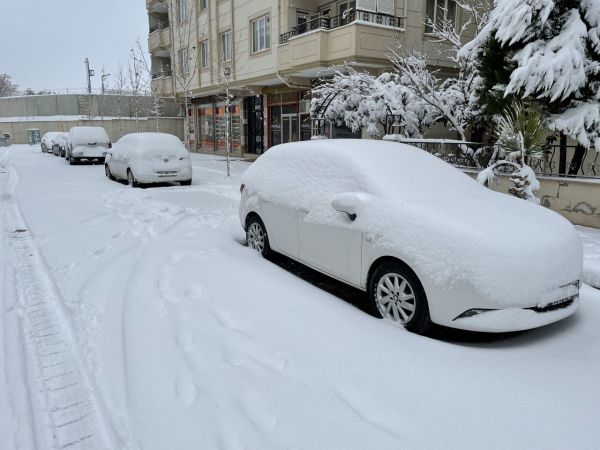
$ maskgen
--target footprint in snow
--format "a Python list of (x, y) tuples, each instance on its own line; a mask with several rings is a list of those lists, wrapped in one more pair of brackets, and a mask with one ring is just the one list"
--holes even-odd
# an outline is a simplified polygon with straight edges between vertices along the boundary
[(219, 325), (230, 330), (237, 332), (244, 335), (248, 335), (247, 331), (244, 330), (243, 327), (239, 326), (237, 322), (233, 319), (227, 311), (223, 310), (216, 309), (213, 313)]
[(203, 298), (204, 296), (204, 290), (202, 286), (201, 285), (193, 284), (186, 289), (184, 293), (185, 297), (190, 300), (199, 300)]
[(189, 332), (185, 331), (180, 331), (177, 333), (176, 340), (177, 345), (183, 352), (191, 352), (193, 349), (193, 340), (192, 336)]
[(175, 382), (175, 393), (178, 399), (182, 405), (188, 408), (194, 404), (198, 396), (198, 390), (196, 385), (192, 379), (188, 376), (184, 376)]
[(278, 422), (277, 418), (273, 413), (262, 396), (253, 390), (246, 390), (241, 396), (240, 402), (242, 410), (251, 423), (260, 431), (264, 433), (271, 431), (276, 427)]

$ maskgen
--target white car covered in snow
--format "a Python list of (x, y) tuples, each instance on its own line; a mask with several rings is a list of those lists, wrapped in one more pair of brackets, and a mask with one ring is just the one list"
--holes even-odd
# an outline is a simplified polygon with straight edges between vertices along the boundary
[(146, 184), (170, 182), (178, 182), (182, 185), (192, 185), (192, 169), (189, 153), (181, 141), (175, 136), (163, 133), (132, 133), (124, 136), (115, 143), (112, 149), (108, 152), (105, 164), (105, 173), (108, 178), (126, 180), (133, 187)]
[(100, 127), (81, 126), (71, 128), (69, 132), (65, 158), (72, 165), (82, 161), (104, 161), (107, 152), (111, 145), (109, 137), (104, 128)]
[(249, 246), (266, 255), (273, 250), (366, 292), (381, 315), (415, 332), (425, 332), (432, 323), (468, 330), (497, 332), (529, 329), (557, 321), (573, 314), (579, 308), (579, 284), (582, 268), (582, 248), (576, 230), (565, 218), (541, 206), (487, 189), (465, 174), (436, 157), (409, 145), (378, 141), (352, 140), (320, 140), (275, 146), (259, 158), (243, 175), (241, 190), (240, 219), (246, 233)]
[(48, 132), (43, 135), (40, 142), (42, 153), (52, 153), (55, 142), (59, 139), (65, 139), (67, 133), (63, 132)]

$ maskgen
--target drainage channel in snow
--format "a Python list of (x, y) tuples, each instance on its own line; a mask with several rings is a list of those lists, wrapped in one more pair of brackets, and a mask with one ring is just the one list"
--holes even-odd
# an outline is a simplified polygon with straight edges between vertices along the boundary
[[(20, 326), (23, 343), (22, 347), (30, 404), (36, 447), (42, 449), (50, 448), (63, 449), (105, 449), (118, 448), (123, 445), (114, 445), (115, 440), (105, 419), (100, 403), (84, 370), (61, 298), (20, 212), (14, 194), (16, 174), (10, 166), (2, 176), (2, 187), (5, 193), (2, 197), (4, 216), (4, 232), (12, 266), (13, 280), (15, 284), (13, 304), (18, 312), (16, 316)], [(16, 339), (10, 344), (17, 345)]]

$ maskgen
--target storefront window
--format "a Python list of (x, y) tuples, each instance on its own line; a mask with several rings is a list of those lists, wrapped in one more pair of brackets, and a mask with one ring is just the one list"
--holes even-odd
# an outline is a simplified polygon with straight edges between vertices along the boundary
[(214, 127), (214, 108), (212, 104), (200, 106), (199, 113), (200, 143), (202, 150), (215, 150)]

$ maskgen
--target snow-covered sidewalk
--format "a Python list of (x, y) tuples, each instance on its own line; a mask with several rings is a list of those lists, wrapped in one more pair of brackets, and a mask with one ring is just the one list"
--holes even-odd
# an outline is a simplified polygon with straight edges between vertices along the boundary
[[(242, 245), (245, 238), (237, 217), (240, 178), (248, 163), (234, 161), (232, 178), (226, 178), (224, 158), (193, 154), (194, 178), (193, 186), (134, 189), (105, 179), (101, 166), (68, 166), (62, 159), (40, 153), (38, 147), (12, 146), (5, 165), (14, 169), (15, 194), (32, 242), (61, 303), (81, 359), (81, 369), (100, 417), (99, 435), (123, 448), (166, 449), (366, 449), (430, 448), (467, 449), (596, 448), (600, 438), (597, 420), (600, 415), (600, 291), (583, 285), (581, 311), (570, 319), (538, 330), (498, 337), (453, 333), (434, 339), (413, 335), (377, 319), (257, 255)], [(23, 387), (15, 389), (19, 373), (27, 373), (35, 390), (41, 374), (23, 364), (17, 343), (23, 340), (15, 326), (24, 311), (16, 306), (11, 279), (4, 276), (0, 345), (0, 449), (30, 449), (32, 420), (26, 413), (32, 407)], [(586, 249), (586, 268), (600, 251), (600, 237), (595, 230), (580, 229)], [(14, 264), (4, 252), (14, 230), (5, 223), (0, 258), (5, 275)], [(3, 190), (0, 200), (4, 209), (8, 198)], [(37, 426), (50, 425), (38, 419)]]

